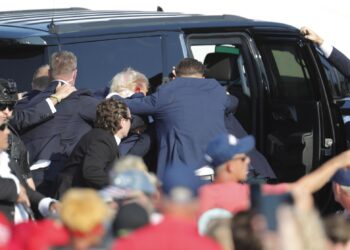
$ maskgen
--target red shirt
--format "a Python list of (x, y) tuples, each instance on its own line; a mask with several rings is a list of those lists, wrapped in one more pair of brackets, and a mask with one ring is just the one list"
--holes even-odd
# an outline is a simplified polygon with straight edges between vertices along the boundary
[[(249, 185), (232, 182), (228, 182), (226, 183), (218, 183), (208, 184), (201, 187), (199, 191), (200, 203), (200, 214), (210, 209), (217, 208), (222, 208), (234, 213), (241, 211), (246, 210), (250, 207), (250, 189)], [(269, 185), (265, 184), (266, 185), (262, 185), (262, 192), (265, 194), (280, 194), (284, 193), (288, 191), (288, 184)]]
[(112, 248), (115, 250), (165, 250), (163, 249), (172, 250), (212, 250), (221, 249), (217, 243), (208, 238), (200, 236), (195, 223), (185, 220), (176, 218), (169, 216), (165, 216), (162, 222), (156, 225), (149, 225), (135, 231), (127, 237), (117, 240)]

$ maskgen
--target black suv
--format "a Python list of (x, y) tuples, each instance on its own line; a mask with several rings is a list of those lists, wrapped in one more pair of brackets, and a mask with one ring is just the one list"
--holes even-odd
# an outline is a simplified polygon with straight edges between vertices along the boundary
[(77, 84), (79, 88), (88, 88), (95, 90), (105, 87), (113, 76), (124, 68), (130, 66), (146, 74), (150, 81), (153, 89), (169, 80), (169, 74), (174, 66), (184, 57), (193, 57), (205, 63), (208, 68), (208, 77), (215, 78), (227, 87), (228, 92), (238, 97), (240, 104), (236, 115), (246, 130), (256, 137), (258, 149), (266, 156), (280, 181), (292, 181), (309, 172), (327, 159), (345, 149), (347, 145), (344, 127), (343, 116), (347, 114), (347, 97), (349, 93), (349, 81), (333, 68), (317, 51), (313, 45), (301, 36), (298, 29), (284, 24), (251, 20), (233, 15), (213, 16), (158, 12), (96, 11), (78, 8), (71, 9), (38, 10), (7, 12), (0, 12), (0, 59), (1, 77), (14, 79), (18, 83), (21, 90), (28, 90), (33, 72), (39, 66), (48, 62), (51, 53), (61, 50), (68, 50), (77, 54), (79, 69)]

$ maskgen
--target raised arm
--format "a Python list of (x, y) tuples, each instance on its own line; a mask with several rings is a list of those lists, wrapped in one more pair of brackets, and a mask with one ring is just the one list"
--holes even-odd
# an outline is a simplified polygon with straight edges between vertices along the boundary
[(348, 150), (334, 157), (323, 164), (317, 169), (309, 174), (304, 176), (294, 183), (290, 184), (290, 189), (302, 189), (312, 193), (317, 191), (325, 185), (331, 178), (335, 174), (337, 170), (344, 168), (350, 168), (350, 150)]
[(330, 63), (331, 63), (343, 74), (347, 77), (350, 78), (350, 59), (340, 51), (329, 44), (326, 43), (323, 38), (319, 36), (316, 32), (307, 27), (302, 27), (300, 30), (302, 34), (304, 34), (305, 38), (306, 38), (318, 45), (328, 59)]

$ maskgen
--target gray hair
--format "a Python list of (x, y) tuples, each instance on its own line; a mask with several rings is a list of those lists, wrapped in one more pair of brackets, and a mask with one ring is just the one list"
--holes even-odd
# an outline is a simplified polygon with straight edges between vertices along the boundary
[(134, 91), (137, 86), (148, 89), (149, 85), (149, 82), (146, 76), (130, 67), (128, 67), (114, 76), (111, 81), (110, 84), (110, 93), (113, 92), (117, 92), (120, 96), (125, 98), (130, 96)]

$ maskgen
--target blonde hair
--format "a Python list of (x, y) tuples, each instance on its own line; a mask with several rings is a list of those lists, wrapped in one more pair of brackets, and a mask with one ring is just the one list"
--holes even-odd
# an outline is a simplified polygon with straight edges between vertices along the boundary
[(56, 52), (51, 55), (50, 66), (50, 75), (52, 79), (56, 79), (59, 76), (71, 74), (77, 67), (77, 59), (75, 55), (72, 52), (68, 51), (59, 51), (61, 52)]
[(114, 165), (112, 170), (116, 173), (118, 173), (122, 172), (126, 170), (133, 169), (142, 170), (140, 171), (148, 172), (148, 169), (146, 165), (141, 157), (130, 155), (129, 155), (117, 160)]
[(61, 206), (59, 212), (61, 220), (68, 229), (72, 231), (77, 231), (83, 233), (88, 233), (92, 231), (95, 227), (103, 223), (110, 217), (111, 213), (108, 206), (105, 203), (95, 190), (91, 189), (76, 188), (72, 188), (65, 193), (61, 200)]
[[(134, 92), (134, 91), (136, 87), (144, 88), (148, 89), (149, 85), (149, 82), (146, 76), (130, 67), (128, 67), (121, 72), (115, 75), (112, 79), (110, 85), (110, 93), (112, 92), (116, 92), (121, 95), (120, 96), (125, 98), (130, 96), (129, 92)], [(124, 97), (123, 93), (127, 93)]]

